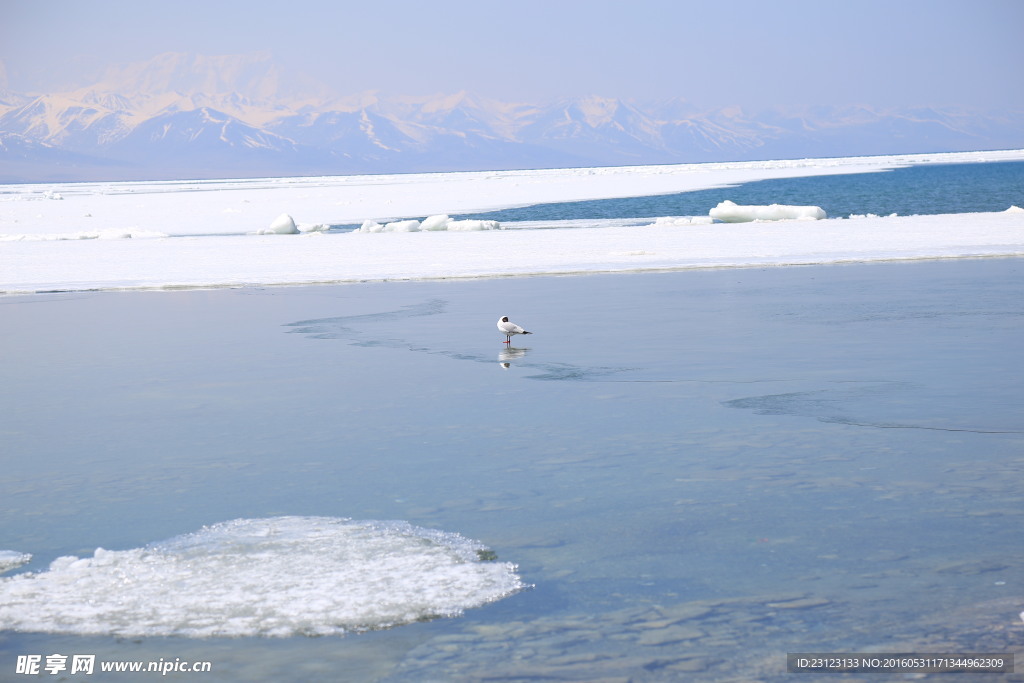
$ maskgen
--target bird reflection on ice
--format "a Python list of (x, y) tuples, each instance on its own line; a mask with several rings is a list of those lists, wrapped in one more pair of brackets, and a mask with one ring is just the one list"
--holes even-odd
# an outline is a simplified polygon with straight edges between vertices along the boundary
[(504, 369), (511, 367), (511, 361), (518, 360), (526, 356), (527, 352), (531, 349), (527, 348), (506, 347), (498, 354), (498, 359), (500, 366)]
[[(442, 299), (432, 299), (421, 303), (405, 305), (395, 310), (365, 314), (347, 315), (305, 320), (286, 324), (290, 332), (304, 335), (317, 340), (338, 340), (359, 347), (404, 349), (418, 353), (444, 356), (460, 361), (491, 364), (494, 360), (489, 351), (476, 352), (466, 346), (455, 346), (456, 342), (450, 340), (444, 345), (432, 346), (430, 341), (418, 336), (414, 339), (409, 336), (409, 331), (417, 329), (415, 322), (420, 318), (444, 314), (448, 303)], [(540, 363), (523, 360), (531, 349), (515, 347), (504, 343), (497, 362), (504, 369), (510, 369), (515, 362), (521, 368), (536, 370), (534, 374), (523, 374), (524, 379), (559, 381), (596, 381), (606, 376), (630, 370), (624, 367), (582, 366), (559, 362)]]

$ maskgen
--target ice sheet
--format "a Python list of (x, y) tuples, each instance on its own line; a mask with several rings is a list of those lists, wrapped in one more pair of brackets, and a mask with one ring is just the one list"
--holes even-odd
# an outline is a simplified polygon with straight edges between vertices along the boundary
[(631, 272), (716, 267), (811, 264), (916, 259), (1024, 255), (1024, 214), (1013, 212), (903, 217), (869, 217), (841, 220), (695, 225), (671, 224), (565, 230), (495, 230), (475, 232), (399, 232), (384, 234), (351, 233), (254, 236), (218, 236), (169, 239), (6, 243), (0, 246), (4, 258), (0, 291), (8, 293), (118, 289), (242, 286), (609, 272)]
[[(911, 217), (865, 217), (856, 221), (780, 222), (771, 226), (701, 225), (691, 217), (667, 217), (639, 230), (635, 224), (602, 229), (554, 230), (494, 230), (497, 224), (445, 219), (449, 214), (544, 202), (646, 195), (715, 187), (765, 178), (863, 172), (906, 165), (1024, 158), (1024, 151), (612, 168), (218, 181), (0, 186), (0, 293), (112, 289), (242, 286), (644, 270), (970, 256), (1017, 255), (1024, 252), (1024, 219), (1020, 213)], [(371, 234), (322, 234), (325, 225), (364, 222)], [(282, 225), (301, 234), (255, 234)]]
[(62, 557), (54, 560), (48, 571), (0, 578), (0, 621), (7, 630), (131, 636), (254, 636), (325, 635), (384, 628), (437, 617), (450, 617), (523, 589), (514, 564), (480, 560), (487, 548), (460, 535), (415, 527), (404, 522), (362, 522), (326, 517), (282, 517), (263, 519), (242, 519), (206, 527), (199, 531), (141, 548), (119, 551), (97, 549), (92, 558)]
[(987, 152), (626, 167), (454, 173), (234, 180), (0, 185), (0, 236), (108, 230), (137, 230), (175, 235), (252, 233), (265, 228), (282, 213), (288, 213), (298, 223), (358, 224), (368, 219), (383, 223), (398, 219), (473, 212), (542, 203), (650, 195), (727, 186), (759, 179), (868, 172), (926, 163), (953, 163), (1024, 159), (1024, 150), (1004, 152)]

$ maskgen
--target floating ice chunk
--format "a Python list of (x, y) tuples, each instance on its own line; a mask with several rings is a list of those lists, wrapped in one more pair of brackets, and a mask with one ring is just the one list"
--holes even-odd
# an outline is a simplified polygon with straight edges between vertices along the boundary
[(1005, 213), (1024, 213), (1024, 208), (1019, 207), (1015, 205), (1013, 205), (1006, 210)]
[(302, 233), (318, 233), (327, 232), (330, 228), (330, 224), (307, 224), (299, 223), (297, 226), (298, 231)]
[(451, 219), (448, 215), (434, 215), (426, 218), (421, 225), (421, 230), (426, 231), (440, 231), (447, 230)]
[(3, 573), (27, 563), (31, 558), (30, 554), (7, 550), (0, 550), (0, 573)]
[(713, 224), (714, 220), (711, 216), (685, 216), (681, 217), (658, 217), (652, 225), (655, 226), (680, 226)]
[(406, 220), (402, 221), (391, 222), (384, 225), (383, 232), (415, 232), (420, 231), (420, 222), (417, 220)]
[(385, 226), (373, 220), (365, 220), (359, 229), (354, 232), (375, 233), (382, 232)]
[(491, 220), (453, 220), (447, 215), (433, 215), (428, 217), (421, 222), (417, 220), (406, 220), (387, 223), (383, 225), (374, 220), (366, 220), (356, 232), (405, 232), (428, 231), (471, 231), (500, 229), (499, 222)]
[(372, 233), (387, 232), (416, 232), (421, 229), (419, 220), (412, 220), (396, 221), (383, 224), (373, 220), (366, 220), (356, 232)]
[(97, 549), (92, 558), (61, 557), (53, 561), (47, 571), (0, 578), (0, 622), (6, 630), (127, 636), (257, 636), (327, 635), (386, 628), (431, 618), (459, 616), (464, 610), (506, 597), (524, 588), (513, 564), (485, 560), (494, 556), (483, 545), (456, 534), (416, 527), (404, 522), (357, 521), (323, 517), (282, 517), (228, 521), (142, 548), (120, 551)]
[(297, 234), (299, 231), (293, 218), (288, 213), (282, 213), (270, 225), (268, 228), (260, 230), (256, 233), (262, 235), (273, 234)]
[(453, 220), (448, 223), (447, 228), (450, 231), (474, 231), (493, 230), (500, 229), (500, 222), (493, 220), (476, 220), (468, 219), (466, 220)]
[(766, 206), (748, 206), (738, 205), (727, 199), (709, 211), (709, 216), (714, 219), (729, 223), (746, 222), (761, 220), (767, 221), (800, 219), (811, 220), (818, 220), (826, 218), (826, 213), (818, 206), (794, 206), (774, 204)]

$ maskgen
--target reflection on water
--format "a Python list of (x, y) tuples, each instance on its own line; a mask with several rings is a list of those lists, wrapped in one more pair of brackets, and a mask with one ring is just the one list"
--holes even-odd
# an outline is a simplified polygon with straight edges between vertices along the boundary
[[(0, 672), (20, 653), (94, 652), (112, 659), (186, 658), (216, 662), (208, 680), (476, 681), (481, 680), (785, 681), (788, 651), (1006, 652), (1024, 638), (1024, 550), (1024, 383), (1018, 356), (1024, 340), (1024, 284), (1018, 259), (969, 262), (371, 285), (301, 289), (112, 294), (35, 306), (5, 305), (2, 425), (6, 468), (0, 486), (0, 548), (33, 554), (33, 571), (62, 555), (133, 548), (224, 520), (299, 515), (399, 520), (480, 540), (536, 587), (455, 618), (352, 637), (131, 642), (34, 634), (0, 634)], [(532, 347), (505, 349), (494, 333), (494, 310), (529, 310)], [(597, 317), (611, 322), (596, 345), (578, 336)]]
[(508, 346), (499, 352), (498, 359), (500, 366), (505, 369), (509, 369), (511, 366), (511, 362), (519, 360), (526, 356), (530, 349), (528, 348), (517, 348)]

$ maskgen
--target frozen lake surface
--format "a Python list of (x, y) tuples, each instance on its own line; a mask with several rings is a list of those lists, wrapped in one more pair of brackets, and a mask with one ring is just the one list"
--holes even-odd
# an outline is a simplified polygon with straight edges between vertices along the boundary
[[(798, 651), (1008, 652), (1020, 643), (1024, 552), (1024, 386), (1019, 355), (1024, 345), (1024, 260), (992, 258), (949, 261), (277, 288), (44, 294), (0, 298), (5, 476), (0, 481), (0, 549), (33, 555), (29, 563), (5, 575), (3, 586), (64, 556), (92, 558), (97, 547), (132, 555), (219, 522), (276, 518), (398, 520), (492, 550), (481, 566), (512, 562), (526, 588), (452, 616), (373, 632), (324, 637), (122, 637), (24, 630), (0, 632), (0, 677), (11, 675), (17, 654), (93, 653), (101, 660), (207, 660), (214, 664), (203, 680), (475, 681), (480, 680), (787, 680), (785, 654)], [(303, 583), (302, 570), (261, 548), (246, 565), (276, 588)], [(493, 323), (504, 314), (535, 332), (506, 349)], [(60, 593), (71, 611), (102, 595)], [(165, 591), (167, 612), (181, 606)], [(253, 550), (236, 546), (235, 563)]]

